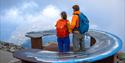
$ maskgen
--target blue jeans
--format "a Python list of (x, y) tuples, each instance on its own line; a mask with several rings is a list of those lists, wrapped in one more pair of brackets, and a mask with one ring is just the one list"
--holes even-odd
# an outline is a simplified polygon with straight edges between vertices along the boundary
[(58, 44), (58, 46), (59, 52), (68, 52), (70, 49), (70, 40), (68, 35), (67, 37), (61, 38), (57, 38)]

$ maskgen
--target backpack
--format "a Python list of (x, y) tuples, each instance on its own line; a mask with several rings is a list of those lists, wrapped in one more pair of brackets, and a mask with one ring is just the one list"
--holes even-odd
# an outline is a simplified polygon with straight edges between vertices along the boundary
[(83, 34), (89, 30), (89, 21), (87, 17), (82, 13), (81, 13), (77, 16), (79, 16), (79, 25), (78, 29), (81, 34)]
[(56, 27), (57, 37), (62, 38), (63, 38), (69, 35), (67, 24), (68, 21), (66, 20), (61, 20), (57, 21)]

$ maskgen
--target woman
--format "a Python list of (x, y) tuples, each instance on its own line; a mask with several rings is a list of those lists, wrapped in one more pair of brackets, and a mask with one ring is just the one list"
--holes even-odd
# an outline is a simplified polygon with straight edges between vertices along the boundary
[(67, 21), (67, 16), (66, 12), (62, 11), (64, 12), (61, 12), (61, 19), (58, 20), (56, 24), (56, 30), (57, 36), (58, 46), (59, 52), (68, 52), (70, 49), (70, 43), (69, 34), (71, 31), (70, 27), (70, 23), (68, 19)]

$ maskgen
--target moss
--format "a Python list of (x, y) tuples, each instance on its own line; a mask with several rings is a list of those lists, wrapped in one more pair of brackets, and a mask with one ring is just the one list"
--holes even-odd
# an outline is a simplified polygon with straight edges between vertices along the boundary
[(125, 60), (125, 53), (119, 53), (118, 55), (119, 59), (124, 60)]

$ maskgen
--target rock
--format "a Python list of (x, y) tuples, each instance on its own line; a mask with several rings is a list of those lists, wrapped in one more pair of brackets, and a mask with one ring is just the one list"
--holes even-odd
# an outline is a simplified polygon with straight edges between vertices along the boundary
[(0, 41), (0, 44), (3, 45), (5, 45), (3, 44), (5, 43)]
[(125, 53), (121, 53), (123, 52), (119, 53), (118, 54), (118, 58), (121, 60), (125, 60)]
[(0, 50), (0, 63), (20, 63), (20, 60), (13, 57), (13, 54), (7, 51)]
[(13, 52), (23, 49), (25, 49), (23, 47), (16, 45), (12, 44), (14, 43), (9, 43), (0, 41), (0, 63), (22, 63), (21, 60), (14, 58), (12, 54), (13, 54)]
[(2, 49), (3, 45), (0, 44), (0, 49)]
[(120, 51), (117, 55), (117, 63), (125, 63), (125, 53), (121, 52)]
[(9, 43), (4, 43), (4, 46), (9, 46)]
[(17, 59), (13, 59), (15, 60), (12, 60), (8, 63), (22, 63), (21, 60)]
[(9, 50), (10, 52), (14, 52), (15, 50), (14, 46), (13, 48), (12, 46)]
[(16, 51), (24, 49), (23, 47), (16, 45), (12, 44), (14, 43), (1, 42), (0, 40), (0, 50), (7, 51), (12, 53)]

